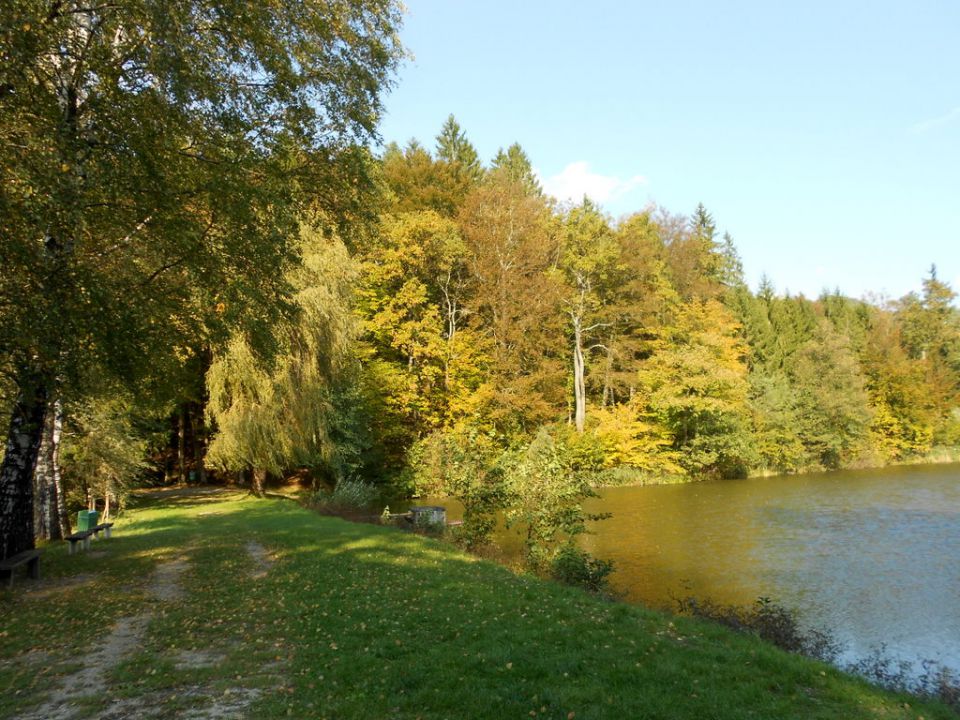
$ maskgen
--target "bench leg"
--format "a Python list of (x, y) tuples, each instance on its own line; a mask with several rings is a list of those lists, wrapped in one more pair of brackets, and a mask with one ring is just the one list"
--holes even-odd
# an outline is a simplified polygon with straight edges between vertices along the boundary
[(28, 564), (28, 568), (29, 576), (32, 579), (39, 580), (40, 576), (39, 562), (40, 558), (35, 556)]
[(108, 527), (104, 529), (105, 533), (105, 538), (110, 540), (111, 536), (111, 529), (112, 528)]
[(91, 541), (90, 542), (90, 537), (88, 534), (88, 536), (84, 538), (83, 542), (85, 550), (89, 550)]

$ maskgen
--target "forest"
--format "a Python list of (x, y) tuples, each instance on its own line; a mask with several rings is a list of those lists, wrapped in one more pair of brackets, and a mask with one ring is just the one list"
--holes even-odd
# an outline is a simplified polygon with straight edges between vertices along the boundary
[[(852, 299), (833, 289), (814, 299), (779, 292), (770, 282), (748, 288), (733, 239), (708, 209), (647, 207), (615, 220), (588, 198), (568, 205), (546, 196), (526, 152), (515, 142), (485, 163), (452, 114), (429, 147), (415, 140), (374, 151), (380, 96), (401, 56), (392, 2), (343, 3), (338, 23), (305, 20), (286, 2), (241, 17), (235, 30), (246, 40), (196, 30), (219, 22), (188, 4), (151, 32), (180, 49), (173, 58), (129, 29), (150, 26), (149, 3), (131, 19), (87, 9), (38, 21), (24, 15), (4, 42), (0, 103), (3, 114), (0, 213), (4, 267), (0, 281), (0, 400), (10, 420), (0, 487), (5, 555), (69, 530), (68, 511), (98, 503), (109, 513), (135, 485), (218, 480), (245, 483), (260, 495), (269, 481), (298, 476), (320, 488), (361, 481), (398, 495), (452, 494), (480, 515), (507, 502), (526, 521), (558, 495), (584, 497), (594, 485), (720, 479), (955, 457), (960, 441), (960, 321), (955, 292), (931, 267), (920, 292), (897, 298)], [(284, 42), (257, 28), (285, 23), (299, 30)]]

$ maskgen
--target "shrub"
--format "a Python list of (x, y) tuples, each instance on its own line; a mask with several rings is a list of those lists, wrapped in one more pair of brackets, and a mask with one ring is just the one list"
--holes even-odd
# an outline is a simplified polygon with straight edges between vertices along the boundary
[(841, 649), (841, 644), (825, 630), (802, 627), (797, 612), (774, 602), (769, 597), (761, 597), (751, 606), (723, 605), (707, 600), (688, 598), (678, 601), (679, 613), (712, 620), (740, 632), (753, 634), (787, 651), (828, 662), (835, 661)]
[(378, 491), (374, 485), (357, 480), (344, 479), (338, 482), (332, 491), (322, 490), (317, 491), (311, 498), (311, 505), (317, 509), (333, 512), (341, 512), (360, 511), (369, 509), (377, 499)]
[(613, 569), (613, 562), (595, 558), (572, 542), (568, 542), (559, 549), (551, 564), (551, 576), (556, 580), (565, 584), (582, 588), (597, 593), (608, 590), (608, 577)]
[(470, 551), (476, 551), (489, 544), (495, 524), (496, 513), (504, 507), (506, 496), (503, 469), (500, 464), (502, 452), (489, 437), (468, 428), (435, 433), (421, 441), (411, 452), (411, 464), (417, 490), (423, 494), (437, 494), (455, 498), (463, 504), (463, 523), (453, 535), (454, 542)]
[(873, 649), (870, 654), (845, 668), (849, 671), (862, 676), (874, 683), (893, 690), (909, 693), (920, 697), (936, 699), (960, 711), (960, 676), (954, 671), (932, 660), (926, 660), (921, 663), (919, 672), (911, 662), (890, 656), (885, 645)]
[(609, 514), (592, 514), (585, 511), (582, 506), (584, 501), (597, 495), (589, 483), (590, 473), (577, 468), (574, 455), (562, 432), (557, 432), (557, 439), (546, 428), (542, 428), (534, 439), (526, 448), (515, 454), (506, 471), (509, 500), (506, 516), (508, 527), (518, 524), (526, 530), (524, 559), (527, 567), (535, 572), (549, 572), (558, 547), (570, 542), (577, 536), (586, 532), (588, 522), (607, 518)]

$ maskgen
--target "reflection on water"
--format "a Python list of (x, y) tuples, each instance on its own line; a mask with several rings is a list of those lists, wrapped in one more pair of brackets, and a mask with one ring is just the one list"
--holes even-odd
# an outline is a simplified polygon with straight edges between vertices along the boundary
[[(900, 468), (655, 487), (610, 488), (589, 504), (588, 510), (612, 512), (614, 517), (596, 524), (583, 544), (592, 554), (615, 561), (612, 583), (626, 598), (657, 606), (672, 606), (674, 598), (690, 595), (726, 603), (750, 604), (762, 594), (799, 610), (807, 623), (829, 629), (848, 646), (850, 660), (885, 642), (890, 652), (907, 660), (934, 659), (960, 671), (960, 465)], [(500, 534), (500, 543), (515, 551), (520, 548), (516, 538)]]
[(615, 560), (614, 583), (627, 597), (656, 605), (670, 604), (671, 598), (688, 594), (724, 602), (749, 603), (764, 594), (800, 611), (807, 623), (831, 629), (848, 646), (850, 657), (860, 656), (882, 643), (908, 661), (931, 657), (960, 670), (960, 468), (956, 466), (887, 469), (645, 488), (605, 489), (596, 505), (614, 513), (585, 543), (594, 554)]

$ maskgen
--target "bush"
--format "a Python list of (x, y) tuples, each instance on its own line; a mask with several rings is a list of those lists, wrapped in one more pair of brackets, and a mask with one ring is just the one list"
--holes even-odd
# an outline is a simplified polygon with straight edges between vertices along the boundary
[(377, 488), (373, 485), (362, 481), (345, 479), (338, 482), (332, 491), (320, 490), (313, 494), (309, 503), (318, 510), (334, 512), (340, 512), (361, 511), (369, 509), (377, 499), (378, 493)]
[(835, 661), (841, 649), (840, 643), (826, 631), (814, 628), (804, 629), (800, 623), (798, 613), (777, 603), (766, 597), (761, 597), (751, 606), (722, 605), (711, 601), (688, 598), (678, 601), (679, 613), (715, 621), (739, 632), (753, 634), (787, 651), (827, 662)]
[(558, 552), (557, 547), (572, 542), (575, 537), (586, 532), (588, 522), (607, 518), (610, 514), (590, 514), (581, 507), (584, 501), (597, 495), (590, 485), (590, 473), (580, 469), (562, 430), (556, 431), (556, 439), (547, 428), (541, 428), (537, 435), (529, 445), (515, 454), (505, 472), (509, 496), (506, 518), (508, 528), (518, 524), (526, 530), (524, 559), (528, 569), (538, 573), (550, 571), (552, 561)]
[(608, 590), (608, 577), (614, 568), (611, 561), (594, 558), (590, 554), (576, 546), (573, 542), (568, 542), (559, 549), (551, 564), (551, 577), (559, 582), (598, 593)]
[(873, 649), (869, 655), (846, 667), (848, 671), (862, 676), (874, 683), (893, 690), (912, 694), (920, 697), (936, 699), (960, 711), (960, 676), (954, 671), (932, 660), (922, 661), (919, 672), (913, 663), (890, 656), (885, 645)]
[(411, 450), (410, 459), (416, 488), (420, 494), (449, 496), (458, 500), (463, 504), (463, 523), (452, 536), (453, 541), (468, 550), (475, 552), (488, 545), (495, 525), (496, 513), (504, 507), (506, 496), (503, 470), (500, 464), (502, 452), (489, 437), (468, 428), (435, 433), (421, 441)]

